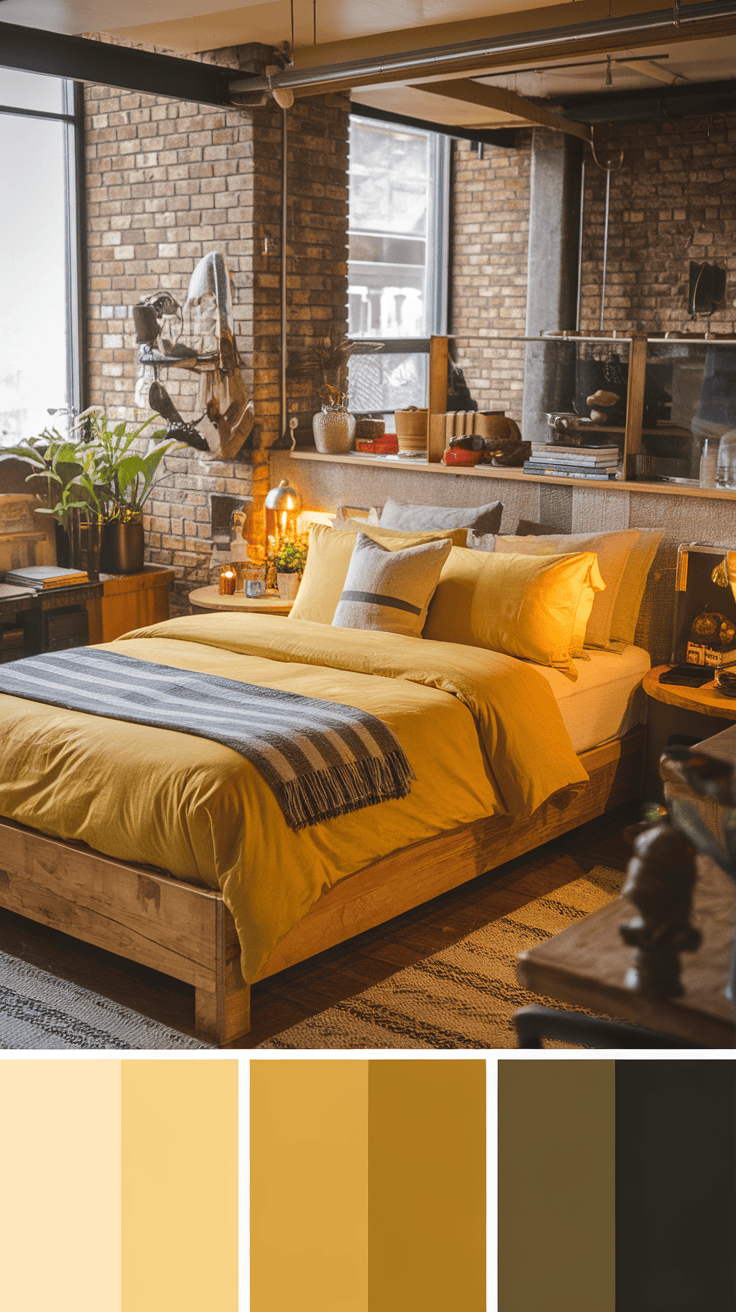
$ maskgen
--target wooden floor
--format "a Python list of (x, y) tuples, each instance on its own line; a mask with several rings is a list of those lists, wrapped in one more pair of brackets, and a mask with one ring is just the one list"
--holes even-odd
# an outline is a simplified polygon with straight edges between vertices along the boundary
[[(449, 946), (495, 918), (508, 912), (599, 864), (624, 870), (630, 851), (622, 836), (623, 827), (638, 817), (638, 806), (630, 803), (458, 889), (255, 986), (252, 995), (252, 1033), (232, 1046), (242, 1049), (252, 1048), (284, 1029), (372, 986), (398, 970)], [(150, 1017), (188, 1033), (193, 1033), (194, 988), (0, 909), (0, 948), (49, 972), (82, 985)]]

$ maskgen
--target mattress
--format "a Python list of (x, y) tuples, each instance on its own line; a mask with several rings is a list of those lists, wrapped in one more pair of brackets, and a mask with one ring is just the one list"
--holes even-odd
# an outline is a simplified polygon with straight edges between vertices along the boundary
[(575, 751), (579, 753), (623, 735), (645, 719), (645, 695), (641, 686), (643, 678), (651, 666), (650, 656), (644, 649), (630, 645), (621, 653), (589, 650), (590, 660), (575, 660), (578, 677), (574, 683), (562, 672), (539, 665), (533, 665), (550, 684)]

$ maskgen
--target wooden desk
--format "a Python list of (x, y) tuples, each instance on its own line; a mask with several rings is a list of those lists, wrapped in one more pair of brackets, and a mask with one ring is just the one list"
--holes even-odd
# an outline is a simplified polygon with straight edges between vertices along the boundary
[(734, 1008), (724, 995), (736, 922), (736, 899), (730, 879), (709, 860), (698, 857), (698, 877), (694, 901), (694, 918), (704, 938), (697, 952), (682, 954), (684, 994), (683, 998), (659, 1002), (627, 989), (624, 978), (634, 953), (619, 937), (619, 925), (635, 916), (635, 908), (623, 897), (595, 912), (568, 929), (520, 955), (516, 972), (521, 983), (534, 992), (643, 1026), (678, 1039), (684, 1039), (709, 1048), (736, 1048), (736, 1025)]
[(238, 593), (225, 595), (219, 593), (218, 586), (212, 585), (194, 590), (188, 595), (193, 614), (211, 611), (238, 611), (244, 613), (260, 613), (285, 616), (289, 614), (294, 603), (293, 600), (284, 600), (277, 594), (269, 594), (261, 598), (249, 598), (243, 593)]

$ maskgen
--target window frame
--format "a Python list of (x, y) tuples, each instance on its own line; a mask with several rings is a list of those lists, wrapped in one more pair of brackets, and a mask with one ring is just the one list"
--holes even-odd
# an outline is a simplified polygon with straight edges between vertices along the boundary
[[(66, 372), (68, 405), (75, 415), (86, 407), (87, 387), (87, 348), (85, 181), (84, 100), (83, 84), (70, 79), (54, 78), (61, 83), (62, 111), (31, 109), (0, 103), (0, 114), (23, 118), (51, 120), (63, 124), (64, 213), (66, 264), (66, 311), (68, 327), (66, 337)], [(4, 448), (0, 441), (0, 455)]]
[[(427, 335), (416, 337), (400, 337), (356, 336), (348, 333), (348, 341), (356, 344), (371, 343), (377, 354), (407, 355), (416, 354), (429, 354), (431, 337), (435, 335), (446, 335), (449, 311), (450, 231), (450, 184), (452, 139), (446, 134), (433, 131), (429, 123), (426, 128), (408, 126), (404, 121), (396, 119), (395, 128), (429, 138), (429, 171), (435, 185), (429, 190), (426, 242), (426, 294), (429, 329)], [(377, 120), (357, 112), (350, 115), (351, 119), (376, 128)], [(379, 125), (390, 129), (394, 124), (392, 119), (382, 117)]]

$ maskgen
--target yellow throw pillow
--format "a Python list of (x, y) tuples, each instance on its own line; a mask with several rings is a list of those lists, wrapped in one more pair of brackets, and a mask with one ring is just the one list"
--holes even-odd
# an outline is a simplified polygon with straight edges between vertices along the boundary
[[(291, 618), (331, 624), (342, 593), (357, 537), (357, 533), (315, 524), (310, 531), (307, 562), (294, 606), (291, 612)], [(393, 551), (449, 538), (454, 544), (465, 541), (466, 529), (429, 532), (402, 532), (362, 524), (361, 529), (374, 541)]]
[(576, 629), (589, 616), (596, 593), (604, 588), (594, 552), (581, 552), (561, 556), (491, 553), (453, 547), (430, 605), (423, 638), (486, 648), (563, 670), (574, 679), (578, 677), (572, 658)]

